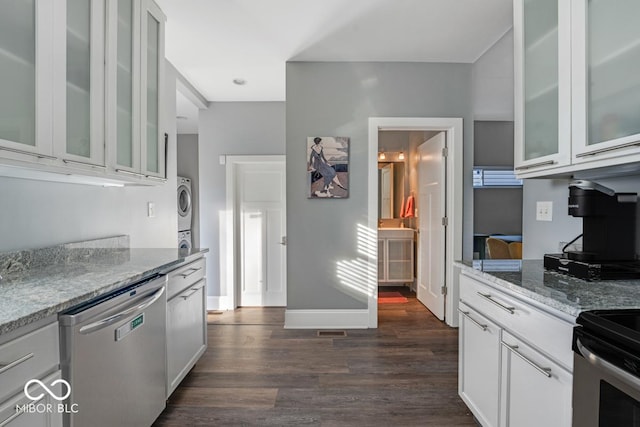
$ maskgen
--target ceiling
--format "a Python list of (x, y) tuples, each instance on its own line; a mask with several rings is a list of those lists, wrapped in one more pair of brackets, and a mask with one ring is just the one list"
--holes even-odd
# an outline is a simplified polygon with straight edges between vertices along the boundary
[[(166, 29), (166, 58), (210, 101), (285, 101), (285, 65), (287, 61), (372, 61), (395, 62), (474, 62), (512, 26), (512, 0), (156, 0), (167, 16)], [(247, 81), (242, 87), (232, 83), (238, 77)]]

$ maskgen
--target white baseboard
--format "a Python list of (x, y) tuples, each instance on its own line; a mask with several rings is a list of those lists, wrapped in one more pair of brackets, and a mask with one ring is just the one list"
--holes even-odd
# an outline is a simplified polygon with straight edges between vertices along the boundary
[(234, 308), (230, 306), (230, 301), (228, 297), (224, 296), (207, 296), (207, 310), (215, 310), (219, 311), (226, 310), (231, 310)]
[(289, 309), (285, 311), (285, 320), (284, 329), (367, 329), (369, 326), (369, 313), (367, 309), (335, 310), (291, 310)]

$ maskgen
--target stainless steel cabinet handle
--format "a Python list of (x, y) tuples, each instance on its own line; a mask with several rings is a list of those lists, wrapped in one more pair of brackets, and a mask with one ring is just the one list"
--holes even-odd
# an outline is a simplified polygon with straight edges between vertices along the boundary
[(0, 147), (0, 150), (8, 151), (14, 153), (27, 155), (39, 158), (49, 159), (51, 160), (55, 160), (58, 158), (56, 157), (42, 154), (38, 153), (34, 153), (29, 151), (12, 148), (6, 147)]
[(518, 351), (518, 345), (510, 345), (502, 341), (501, 344), (530, 365), (542, 374), (551, 379), (551, 368), (540, 367), (539, 365), (534, 362)]
[(477, 294), (483, 297), (495, 305), (513, 315), (515, 311), (515, 307), (512, 307), (506, 306), (498, 302), (491, 297), (491, 294), (486, 294), (479, 292), (477, 292)]
[(106, 169), (106, 166), (98, 164), (88, 162), (76, 161), (77, 160), (62, 159), (62, 161), (66, 164), (76, 164), (80, 165), (93, 167), (95, 168)]
[(140, 177), (145, 177), (145, 174), (139, 173), (121, 169), (115, 169), (115, 172), (128, 175)]
[(165, 290), (164, 286), (150, 297), (145, 298), (143, 302), (135, 306), (110, 316), (87, 325), (80, 328), (79, 332), (83, 334), (88, 334), (101, 329), (113, 323), (138, 311), (144, 310), (158, 300), (163, 294)]
[(477, 326), (484, 331), (486, 331), (488, 327), (488, 325), (485, 325), (480, 323), (476, 320), (474, 319), (470, 316), (470, 312), (461, 310), (462, 309), (458, 309), (459, 312)]
[(640, 141), (636, 141), (627, 143), (619, 145), (613, 147), (603, 148), (586, 153), (580, 153), (574, 156), (578, 158), (591, 156), (607, 152), (620, 150), (631, 147), (640, 145)]
[(516, 167), (515, 170), (526, 170), (534, 168), (548, 165), (552, 165), (556, 163), (556, 161), (552, 160), (548, 160), (550, 161), (546, 161), (528, 165)]
[(600, 357), (584, 346), (578, 337), (576, 340), (576, 345), (578, 349), (587, 362), (594, 366), (599, 368), (610, 374), (631, 387), (635, 389), (640, 389), (640, 379), (610, 363)]
[(0, 364), (0, 374), (1, 374), (26, 361), (34, 357), (34, 353), (30, 353), (23, 356), (7, 364)]
[(152, 175), (145, 175), (144, 174), (145, 178), (162, 182), (166, 182), (167, 180), (166, 178), (154, 176)]
[(201, 288), (190, 288), (191, 293), (180, 295), (183, 299), (187, 300), (189, 298), (193, 295), (197, 293), (200, 289)]
[(188, 270), (186, 270), (191, 272), (187, 273), (185, 273), (179, 274), (184, 278), (186, 278), (194, 274), (202, 269), (201, 267), (197, 268), (191, 268)]
[[(16, 412), (12, 415), (0, 423), (0, 427), (2, 427), (6, 426), (14, 420), (25, 413), (24, 411), (18, 411), (16, 407)], [(43, 396), (38, 399), (34, 401), (30, 402), (30, 405), (36, 405), (39, 403), (43, 400), (45, 396)]]

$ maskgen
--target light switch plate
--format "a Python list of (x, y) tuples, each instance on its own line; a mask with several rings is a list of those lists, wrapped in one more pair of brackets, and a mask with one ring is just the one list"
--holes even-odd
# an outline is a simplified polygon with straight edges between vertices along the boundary
[(537, 201), (536, 204), (536, 221), (552, 221), (553, 202), (549, 201)]
[(151, 218), (155, 217), (155, 203), (153, 202), (148, 202), (148, 217)]

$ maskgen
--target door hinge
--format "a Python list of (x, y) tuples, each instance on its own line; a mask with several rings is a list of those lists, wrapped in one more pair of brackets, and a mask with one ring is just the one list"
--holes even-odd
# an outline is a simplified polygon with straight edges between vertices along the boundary
[(447, 288), (446, 286), (442, 286), (441, 289), (441, 294), (446, 296), (447, 294)]
[(444, 216), (446, 217), (442, 217), (442, 226), (448, 226), (448, 217)]
[(448, 147), (443, 147), (442, 150), (442, 157), (447, 157), (448, 155)]

